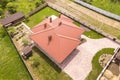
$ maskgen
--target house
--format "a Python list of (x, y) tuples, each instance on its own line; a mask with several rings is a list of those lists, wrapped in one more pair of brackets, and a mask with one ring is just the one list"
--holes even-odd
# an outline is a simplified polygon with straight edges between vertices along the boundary
[(24, 14), (20, 13), (22, 12), (18, 12), (6, 18), (0, 20), (0, 23), (5, 27), (7, 27), (13, 24), (15, 24), (21, 21), (25, 18)]
[(37, 25), (33, 28), (30, 30), (33, 32), (30, 36), (31, 40), (33, 40), (36, 46), (46, 55), (54, 62), (60, 67), (62, 66), (60, 66), (64, 61), (81, 42), (79, 38), (80, 38), (81, 34), (85, 31), (83, 29), (75, 25), (71, 19), (63, 15), (59, 15), (59, 17), (57, 17), (53, 15), (49, 17), (44, 20), (39, 24)]

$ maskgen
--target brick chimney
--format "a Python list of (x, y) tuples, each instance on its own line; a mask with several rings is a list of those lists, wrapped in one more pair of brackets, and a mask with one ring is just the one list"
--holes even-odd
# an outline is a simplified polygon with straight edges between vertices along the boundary
[(49, 35), (48, 37), (48, 41), (49, 43), (52, 39), (52, 35)]
[(59, 22), (58, 26), (61, 26), (62, 24), (62, 22)]
[(44, 24), (44, 29), (48, 28), (47, 27), (47, 23)]
[(52, 23), (52, 18), (50, 16), (50, 23)]

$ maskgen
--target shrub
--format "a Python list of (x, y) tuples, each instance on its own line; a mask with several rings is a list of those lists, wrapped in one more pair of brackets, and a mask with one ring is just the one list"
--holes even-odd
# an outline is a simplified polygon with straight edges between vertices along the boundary
[(39, 61), (36, 60), (35, 59), (31, 65), (33, 68), (36, 68), (40, 65)]
[(29, 41), (25, 39), (23, 40), (22, 41), (24, 46), (27, 46), (29, 43)]

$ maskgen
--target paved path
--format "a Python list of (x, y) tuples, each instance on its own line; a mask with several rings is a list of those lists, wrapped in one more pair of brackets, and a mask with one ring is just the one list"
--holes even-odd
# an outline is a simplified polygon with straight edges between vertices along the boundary
[(77, 47), (78, 50), (79, 48), (79, 51), (75, 57), (71, 60), (63, 70), (64, 71), (74, 79), (72, 80), (85, 80), (85, 79), (91, 70), (92, 68), (91, 62), (93, 57), (95, 54), (97, 52), (103, 48), (116, 48), (120, 46), (120, 45), (117, 44), (110, 40), (106, 38), (98, 39), (94, 39), (86, 38), (88, 37), (82, 35), (82, 38), (84, 38), (88, 41), (84, 43)]

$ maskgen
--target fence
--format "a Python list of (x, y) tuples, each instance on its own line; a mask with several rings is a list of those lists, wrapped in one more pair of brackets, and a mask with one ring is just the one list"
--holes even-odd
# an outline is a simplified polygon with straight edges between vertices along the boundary
[(80, 0), (74, 0), (75, 2), (79, 4), (92, 10), (103, 15), (116, 20), (119, 21), (120, 21), (120, 16), (117, 15), (109, 12), (96, 7), (86, 3)]
[(54, 4), (50, 3), (48, 3), (48, 6), (58, 11), (59, 12), (60, 12), (65, 15), (69, 17), (83, 25), (83, 26), (95, 31), (102, 35), (115, 42), (118, 44), (120, 44), (120, 39), (119, 41), (116, 37), (110, 36), (112, 35), (108, 34), (101, 30), (96, 28), (97, 27), (92, 26), (87, 23), (84, 22), (77, 17), (64, 10), (64, 9)]

